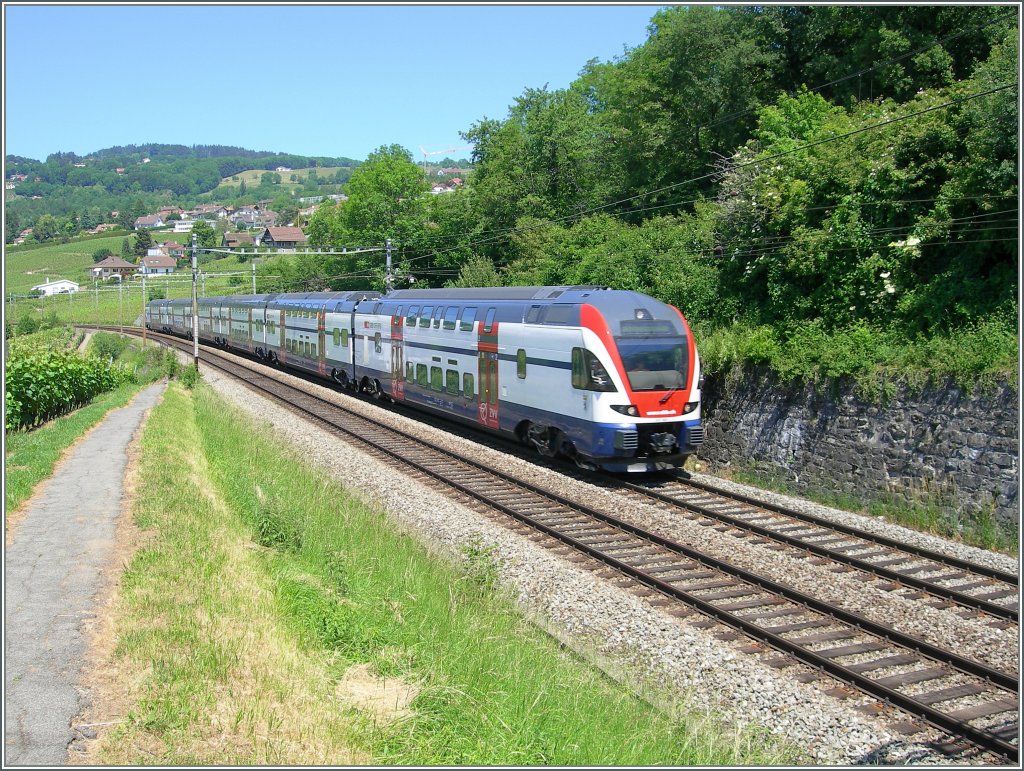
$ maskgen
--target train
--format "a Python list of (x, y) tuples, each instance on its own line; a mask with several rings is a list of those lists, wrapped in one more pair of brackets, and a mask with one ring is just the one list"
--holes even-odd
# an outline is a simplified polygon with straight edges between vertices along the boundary
[[(680, 467), (704, 442), (701, 408), (702, 375), (699, 356), (686, 319), (678, 309), (642, 293), (599, 286), (539, 286), (420, 289), (269, 294), (203, 297), (197, 301), (199, 341), (253, 356), (271, 366), (289, 368), (317, 376), (342, 387), (449, 417), (519, 441), (545, 456), (568, 458), (583, 468), (611, 472), (654, 472)], [(146, 328), (192, 339), (192, 300), (150, 300), (145, 315)]]

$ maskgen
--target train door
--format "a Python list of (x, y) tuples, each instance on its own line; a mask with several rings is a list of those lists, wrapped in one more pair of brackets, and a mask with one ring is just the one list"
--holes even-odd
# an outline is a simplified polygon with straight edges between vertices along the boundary
[(404, 369), (404, 336), (403, 331), (404, 317), (397, 313), (391, 316), (391, 395), (394, 400), (403, 400), (405, 380)]
[(492, 429), (499, 429), (498, 338), (498, 323), (495, 319), (496, 308), (489, 308), (481, 325), (478, 340), (478, 422)]
[(286, 324), (286, 313), (285, 308), (280, 308), (275, 310), (278, 334), (277, 347), (277, 357), (280, 362), (285, 362), (288, 357), (288, 353), (286, 345), (286, 333), (287, 329)]
[(252, 354), (254, 347), (254, 337), (253, 310), (251, 306), (247, 308), (247, 328), (246, 339), (248, 351)]
[(326, 327), (325, 323), (326, 319), (326, 314), (325, 307), (322, 307), (317, 310), (317, 349), (315, 353), (318, 363), (318, 370), (320, 375), (326, 377), (326, 368), (325, 347)]

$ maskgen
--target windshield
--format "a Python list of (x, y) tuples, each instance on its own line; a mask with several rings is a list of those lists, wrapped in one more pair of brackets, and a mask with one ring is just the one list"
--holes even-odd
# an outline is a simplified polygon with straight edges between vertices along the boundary
[(688, 371), (688, 349), (685, 338), (681, 337), (659, 339), (631, 340), (621, 338), (617, 340), (620, 355), (631, 387), (634, 391), (643, 391), (666, 390), (684, 387)]

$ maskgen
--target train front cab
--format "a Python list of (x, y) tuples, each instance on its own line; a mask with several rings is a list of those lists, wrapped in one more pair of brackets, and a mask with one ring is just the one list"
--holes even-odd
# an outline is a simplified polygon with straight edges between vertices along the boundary
[[(579, 449), (594, 463), (607, 471), (618, 472), (656, 471), (678, 467), (699, 448), (704, 436), (700, 413), (700, 360), (687, 324), (678, 309), (659, 304), (629, 309), (629, 313), (602, 313), (592, 306), (583, 306), (582, 317), (586, 346), (573, 354), (573, 390), (591, 392), (591, 437)], [(673, 313), (676, 318), (665, 318), (665, 312)]]

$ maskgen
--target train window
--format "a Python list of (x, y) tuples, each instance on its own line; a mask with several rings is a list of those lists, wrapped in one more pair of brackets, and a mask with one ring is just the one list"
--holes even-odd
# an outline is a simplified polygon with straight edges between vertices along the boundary
[(414, 380), (414, 364), (411, 362), (406, 362), (406, 380), (410, 382)]
[(433, 306), (424, 306), (421, 311), (419, 318), (419, 327), (430, 327), (430, 320), (434, 310)]
[(455, 395), (459, 395), (459, 373), (455, 370), (446, 370), (446, 391), (450, 394)]
[(444, 315), (443, 328), (447, 330), (455, 330), (459, 310), (457, 306), (451, 306), (446, 309)]
[(410, 306), (408, 315), (406, 318), (406, 326), (412, 326), (415, 324), (417, 315), (419, 310), (419, 306)]
[(434, 329), (440, 328), (441, 323), (441, 319), (443, 312), (443, 306), (438, 306), (435, 311), (433, 318), (433, 323), (432, 325)]
[(418, 385), (425, 387), (428, 385), (428, 367), (424, 364), (416, 364), (416, 381)]
[(430, 386), (432, 390), (439, 391), (443, 391), (443, 371), (441, 367), (432, 366), (430, 372), (431, 378), (431, 382)]
[(532, 305), (528, 311), (526, 316), (525, 323), (541, 323), (544, 315), (544, 306), (538, 305)]
[(338, 328), (333, 328), (333, 343), (336, 347), (341, 345), (341, 330)]
[(483, 330), (484, 334), (488, 334), (492, 333), (494, 320), (496, 313), (496, 308), (489, 308), (486, 315)]
[(572, 386), (579, 389), (600, 392), (614, 392), (616, 388), (606, 370), (599, 360), (591, 351), (581, 348), (572, 348)]
[(349, 332), (346, 328), (341, 331), (341, 345), (348, 347)]
[(375, 353), (382, 353), (382, 336), (381, 332), (376, 332), (374, 336), (374, 347)]
[(473, 331), (476, 317), (477, 307), (468, 307), (463, 310), (460, 327), (461, 331)]
[(318, 358), (318, 347), (316, 341), (310, 344), (311, 350), (311, 354), (313, 358)]
[(583, 362), (583, 349), (579, 348), (572, 348), (572, 387), (582, 389), (586, 388), (585, 376)]
[(525, 349), (518, 349), (517, 354), (517, 377), (521, 379), (526, 379), (527, 363), (527, 358)]
[(303, 342), (303, 352), (307, 357), (311, 355), (310, 344), (308, 340)]
[(473, 375), (469, 373), (465, 373), (463, 376), (463, 396), (468, 399), (472, 399), (474, 396), (474, 379)]
[(567, 324), (571, 322), (573, 313), (574, 306), (570, 304), (557, 304), (548, 307), (547, 312), (544, 317), (545, 324)]

